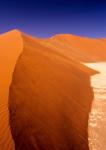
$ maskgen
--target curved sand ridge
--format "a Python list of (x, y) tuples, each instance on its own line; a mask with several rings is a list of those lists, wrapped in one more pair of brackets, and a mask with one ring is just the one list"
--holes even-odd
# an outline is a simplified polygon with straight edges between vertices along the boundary
[(10, 129), (9, 120), (8, 103), (9, 88), (12, 78), (12, 76), (17, 60), (23, 49), (23, 44), (20, 31), (14, 30), (5, 34), (0, 35), (0, 88), (1, 86), (0, 91), (0, 150), (14, 150), (14, 145), (11, 134)]
[(57, 51), (51, 48), (47, 48), (47, 47), (41, 44), (41, 40), (38, 40), (22, 34), (24, 45), (23, 52), (17, 62), (14, 72), (10, 89), (9, 101), (10, 115), (10, 122), (12, 134), (15, 142), (15, 146), (16, 150), (33, 150), (37, 149), (49, 150), (53, 149), (54, 150), (88, 150), (88, 134), (87, 130), (88, 126), (88, 118), (93, 98), (93, 93), (92, 89), (90, 85), (90, 76), (97, 73), (91, 69), (90, 69), (79, 63), (67, 58), (63, 53), (61, 54)]

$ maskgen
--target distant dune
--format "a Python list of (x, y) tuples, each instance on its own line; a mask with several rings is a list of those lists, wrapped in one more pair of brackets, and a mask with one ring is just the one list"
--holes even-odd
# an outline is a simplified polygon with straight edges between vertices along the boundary
[[(65, 53), (58, 51), (58, 49), (54, 47), (48, 46), (42, 39), (33, 38), (22, 33), (19, 31), (15, 30), (0, 36), (0, 68), (2, 71), (0, 79), (0, 84), (2, 88), (0, 90), (1, 99), (0, 102), (0, 133), (0, 138), (3, 140), (0, 140), (0, 149), (5, 150), (14, 150), (14, 142), (15, 144), (15, 150), (36, 150), (34, 149), (42, 150), (88, 150), (88, 134), (87, 130), (88, 124), (88, 116), (90, 111), (93, 98), (93, 93), (92, 89), (90, 85), (90, 76), (98, 72), (93, 70), (86, 67), (77, 61), (75, 61), (73, 57), (67, 57)], [(8, 102), (9, 104), (9, 112), (8, 109)]]
[(54, 49), (62, 54), (63, 54), (68, 58), (72, 58), (79, 61), (90, 62), (106, 61), (106, 39), (96, 39), (84, 37), (77, 36), (69, 34), (58, 34), (60, 35), (56, 35), (48, 39), (42, 39), (42, 43), (48, 47), (50, 47)]

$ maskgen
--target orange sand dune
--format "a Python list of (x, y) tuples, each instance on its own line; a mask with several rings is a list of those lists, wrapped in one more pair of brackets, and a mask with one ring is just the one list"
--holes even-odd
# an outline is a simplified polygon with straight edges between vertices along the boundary
[[(7, 33), (0, 36), (0, 68), (1, 72), (0, 79), (0, 87), (1, 85), (0, 94), (1, 97), (0, 102), (0, 150), (36, 150), (34, 149), (43, 150), (52, 150), (50, 149), (59, 150), (88, 150), (88, 135), (87, 131), (88, 121), (88, 117), (91, 106), (93, 95), (92, 89), (90, 85), (90, 76), (96, 73), (96, 71), (92, 70), (77, 62), (71, 57), (68, 58), (63, 52), (58, 51), (58, 49), (54, 47), (48, 46), (48, 44), (43, 44), (41, 39), (33, 38), (24, 34), (16, 30)], [(8, 98), (9, 100), (9, 111), (8, 108)]]
[(60, 53), (65, 55), (68, 58), (72, 58), (79, 61), (89, 62), (100, 61), (106, 61), (106, 40), (104, 39), (95, 39), (83, 37), (73, 35), (69, 34), (61, 34), (54, 36), (48, 39), (41, 39), (42, 43), (43, 44), (48, 47), (52, 48)]
[(15, 144), (16, 150), (79, 150), (89, 150), (88, 143), (88, 134), (87, 130), (88, 124), (88, 118), (93, 98), (93, 93), (92, 89), (90, 85), (90, 76), (96, 72), (71, 59), (68, 59), (63, 53), (59, 53), (56, 49), (52, 48), (42, 45), (42, 41), (30, 37), (25, 35), (26, 34), (21, 34), (21, 38), (23, 39), (23, 51), (18, 59), (13, 75), (11, 85), (10, 87), (9, 100), (10, 120), (11, 130)]

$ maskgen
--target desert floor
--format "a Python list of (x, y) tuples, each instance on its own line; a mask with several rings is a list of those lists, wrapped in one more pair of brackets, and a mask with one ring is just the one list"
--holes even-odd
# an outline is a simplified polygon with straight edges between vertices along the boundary
[(92, 86), (94, 90), (94, 101), (93, 101), (91, 113), (89, 119), (89, 139), (90, 149), (93, 150), (106, 150), (106, 63), (92, 63), (86, 65), (88, 66), (101, 72), (99, 73), (101, 74), (97, 74), (93, 76), (92, 76), (91, 80)]

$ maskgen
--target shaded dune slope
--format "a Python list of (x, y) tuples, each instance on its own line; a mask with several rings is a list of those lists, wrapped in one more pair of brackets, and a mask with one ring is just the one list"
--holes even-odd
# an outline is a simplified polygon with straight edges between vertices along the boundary
[(12, 135), (15, 142), (15, 149), (18, 150), (89, 150), (88, 143), (88, 134), (87, 130), (88, 126), (88, 118), (93, 98), (93, 93), (92, 89), (90, 85), (90, 76), (97, 72), (86, 67), (79, 63), (74, 62), (72, 59), (68, 59), (63, 53), (60, 54), (54, 50), (42, 45), (40, 41), (32, 38), (23, 34), (22, 35), (24, 46), (23, 51), (18, 60), (13, 74), (12, 82), (10, 87), (9, 98), (10, 122)]
[(69, 34), (58, 34), (60, 35), (56, 35), (48, 39), (41, 39), (42, 43), (43, 44), (48, 47), (50, 47), (63, 54), (68, 58), (72, 58), (79, 61), (89, 62), (106, 61), (106, 40), (104, 39), (95, 39), (83, 37), (73, 35)]

